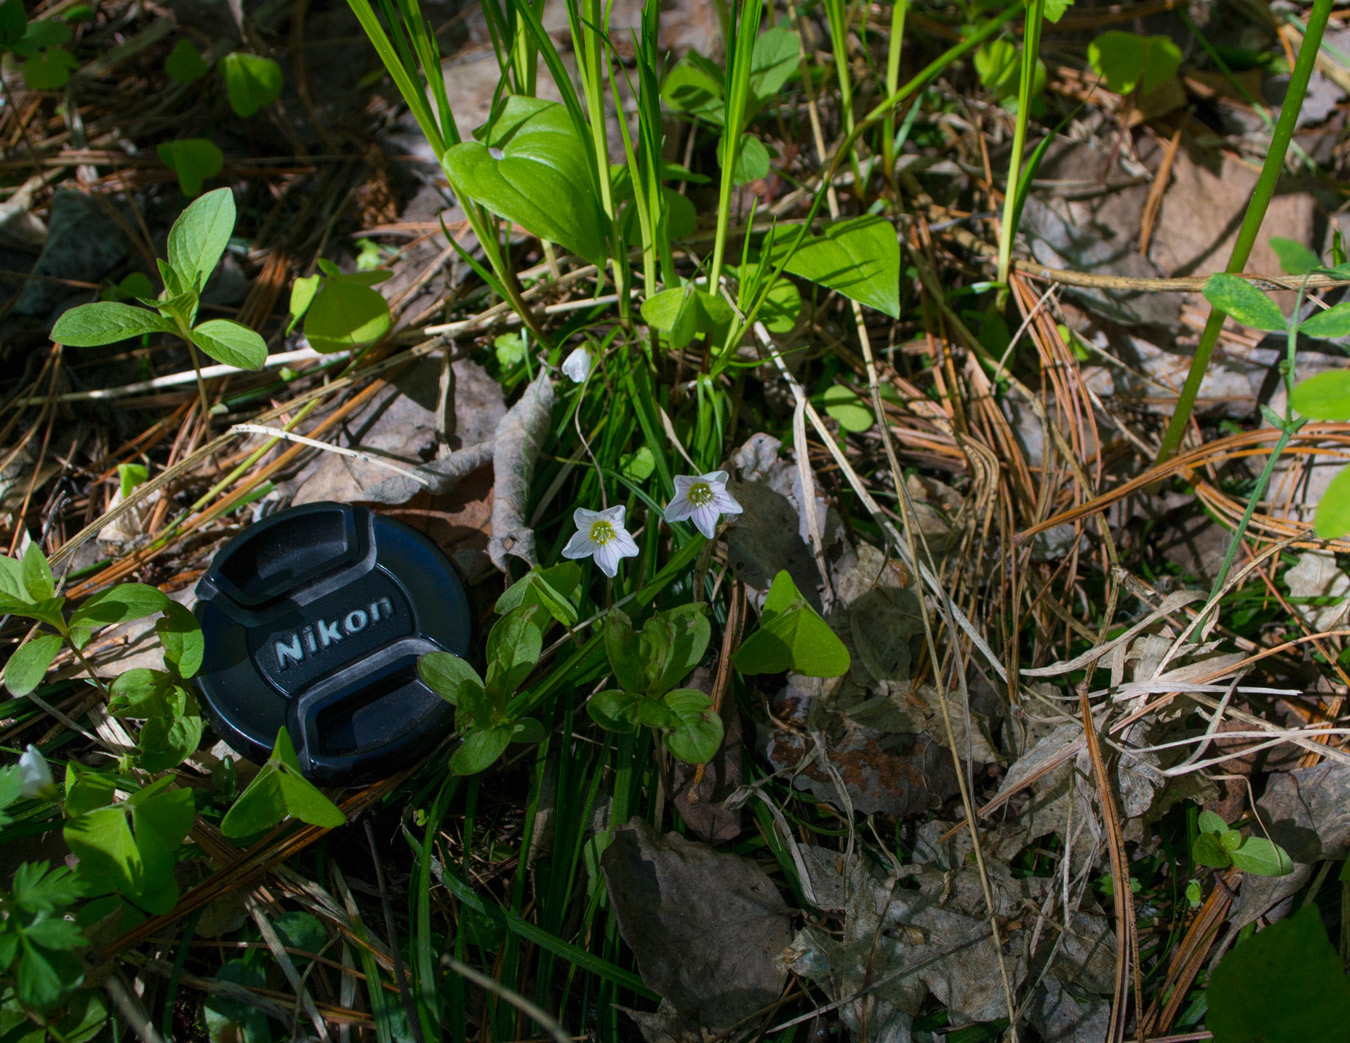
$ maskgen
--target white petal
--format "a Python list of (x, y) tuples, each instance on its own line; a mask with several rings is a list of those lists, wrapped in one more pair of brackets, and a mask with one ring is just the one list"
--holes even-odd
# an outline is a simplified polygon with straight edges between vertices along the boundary
[(689, 489), (694, 482), (702, 480), (699, 476), (685, 475), (676, 475), (673, 479), (677, 497), (686, 495)]
[(625, 530), (619, 530), (614, 540), (606, 546), (614, 547), (619, 558), (633, 557), (639, 555), (639, 549), (633, 537)]
[(714, 537), (719, 514), (715, 506), (707, 504), (693, 510), (691, 519), (700, 533), (710, 540)]
[(714, 490), (714, 498), (713, 505), (721, 514), (742, 514), (744, 509), (725, 489)]
[(589, 526), (573, 535), (562, 551), (563, 557), (571, 559), (580, 559), (594, 554), (600, 546), (591, 540), (589, 534)]
[(727, 471), (719, 470), (702, 475), (702, 479), (716, 488), (724, 489), (729, 476)]
[(594, 513), (593, 520), (603, 520), (608, 522), (613, 526), (616, 531), (624, 529), (626, 507), (622, 505), (618, 505), (599, 512)]
[(574, 523), (579, 530), (589, 532), (591, 524), (603, 516), (602, 512), (591, 511), (584, 508), (578, 508), (574, 510), (573, 517)]
[(22, 796), (32, 798), (40, 796), (55, 784), (49, 765), (40, 750), (34, 744), (29, 744), (26, 751), (19, 758), (19, 773)]
[(563, 362), (561, 368), (562, 372), (574, 382), (581, 383), (585, 381), (592, 368), (592, 357), (590, 352), (584, 345), (574, 349)]
[(687, 496), (687, 490), (681, 490), (677, 496), (671, 500), (664, 510), (665, 521), (672, 523), (688, 520), (695, 509)]
[(621, 557), (617, 540), (613, 540), (595, 548), (594, 559), (597, 565), (606, 576), (613, 578), (617, 573), (618, 564)]

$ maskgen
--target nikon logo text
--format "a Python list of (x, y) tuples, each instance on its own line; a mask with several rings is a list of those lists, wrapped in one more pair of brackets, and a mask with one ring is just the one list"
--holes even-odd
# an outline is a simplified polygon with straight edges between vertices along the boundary
[(364, 608), (353, 609), (344, 616), (330, 620), (319, 619), (313, 626), (306, 626), (292, 632), (284, 638), (274, 640), (274, 649), (279, 669), (284, 670), (293, 665), (320, 654), (350, 636), (359, 633), (368, 627), (393, 617), (395, 610), (392, 600), (382, 596)]

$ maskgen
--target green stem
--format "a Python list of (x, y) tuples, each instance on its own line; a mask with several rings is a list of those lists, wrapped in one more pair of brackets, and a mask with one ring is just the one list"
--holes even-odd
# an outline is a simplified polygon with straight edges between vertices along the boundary
[[(1293, 133), (1332, 7), (1332, 0), (1314, 0), (1313, 8), (1267, 155), (1225, 271), (1231, 274), (1240, 274), (1249, 257), (1275, 189)], [(1217, 342), (1224, 315), (1213, 307), (1203, 331), (1174, 412), (1155, 459), (1155, 466), (1163, 463), (1174, 455), (1182, 442), (1202, 380)]]
[(1000, 232), (997, 281), (1000, 285), (1000, 305), (1006, 298), (1013, 243), (1016, 235), (1015, 222), (1020, 173), (1025, 145), (1032, 91), (1034, 84), (1044, 6), (1044, 0), (1034, 0), (1027, 17), (1021, 58), (1017, 113)]
[[(894, 0), (890, 36), (888, 43), (886, 78), (886, 91), (888, 95), (894, 94), (899, 87), (899, 70), (908, 0)], [(882, 138), (883, 176), (888, 184), (894, 184), (895, 156), (894, 152), (896, 135), (894, 110), (890, 110), (883, 121)]]

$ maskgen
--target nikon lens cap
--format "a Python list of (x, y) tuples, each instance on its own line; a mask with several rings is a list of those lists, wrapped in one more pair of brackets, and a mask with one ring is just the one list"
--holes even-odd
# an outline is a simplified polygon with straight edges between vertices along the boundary
[(453, 726), (454, 708), (424, 684), (416, 673), (418, 657), (435, 650), (466, 656), (471, 644), (471, 616), (464, 584), (446, 556), (421, 532), (357, 506), (316, 502), (280, 511), (247, 528), (221, 548), (196, 588), (196, 615), (205, 637), (205, 656), (197, 677), (211, 723), (232, 748), (255, 763), (267, 760), (280, 727), (287, 727), (305, 776), (318, 782), (343, 786), (371, 781), (408, 766), (431, 749)]

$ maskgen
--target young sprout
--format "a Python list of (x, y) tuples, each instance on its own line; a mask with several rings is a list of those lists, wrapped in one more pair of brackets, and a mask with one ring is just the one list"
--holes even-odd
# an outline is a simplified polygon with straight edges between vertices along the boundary
[(616, 574), (621, 558), (636, 556), (640, 551), (624, 525), (625, 507), (621, 505), (597, 512), (579, 508), (574, 512), (574, 522), (578, 529), (561, 552), (568, 559), (577, 559), (592, 556), (602, 572), (612, 579)]
[(583, 383), (589, 374), (593, 365), (593, 358), (589, 349), (584, 345), (576, 348), (569, 354), (562, 364), (561, 371), (575, 383)]
[(709, 539), (713, 538), (719, 518), (724, 515), (739, 515), (744, 509), (726, 490), (727, 472), (719, 470), (698, 476), (680, 475), (674, 477), (676, 494), (666, 508), (664, 514), (666, 521), (671, 523), (690, 520), (702, 535)]

